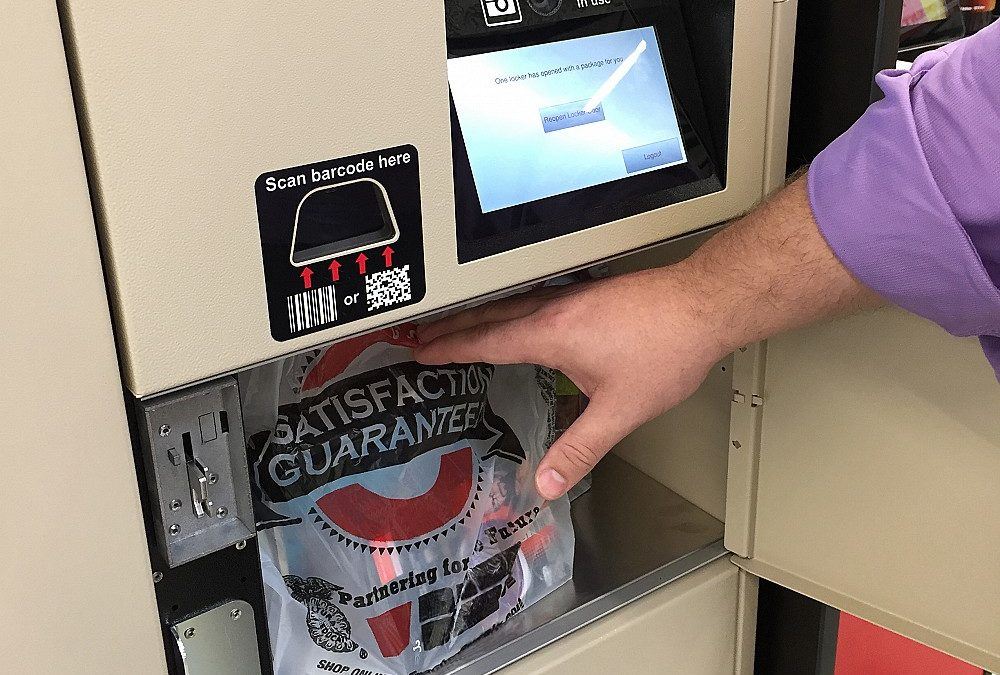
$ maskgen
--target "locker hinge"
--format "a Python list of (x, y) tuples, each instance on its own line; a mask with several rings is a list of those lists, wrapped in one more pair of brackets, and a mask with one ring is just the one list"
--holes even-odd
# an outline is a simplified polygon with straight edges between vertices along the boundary
[(764, 390), (764, 366), (766, 358), (766, 344), (760, 343), (739, 349), (734, 355), (733, 368), (732, 405), (730, 421), (725, 545), (727, 549), (742, 557), (751, 557), (753, 552), (754, 525), (756, 514), (757, 471), (759, 459), (764, 396), (760, 393)]
[(756, 408), (764, 405), (764, 400), (762, 396), (757, 394), (751, 394), (748, 399), (747, 395), (737, 389), (733, 389), (732, 402), (738, 404), (745, 404), (749, 402), (751, 408)]

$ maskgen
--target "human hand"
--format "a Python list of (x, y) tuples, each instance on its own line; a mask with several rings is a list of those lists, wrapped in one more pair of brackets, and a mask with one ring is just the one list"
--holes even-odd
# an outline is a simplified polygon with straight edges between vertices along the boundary
[(805, 177), (800, 177), (704, 244), (688, 258), (672, 266), (576, 286), (549, 289), (471, 309), (418, 329), (417, 359), (428, 364), (477, 361), (500, 363), (536, 363), (561, 370), (592, 400), (583, 414), (551, 447), (536, 473), (536, 488), (545, 498), (555, 499), (580, 480), (619, 441), (639, 425), (683, 401), (695, 391), (715, 363), (736, 348), (815, 321), (883, 304), (883, 300), (853, 277), (824, 239), (812, 214)]
[(433, 365), (455, 362), (535, 363), (563, 371), (591, 400), (581, 417), (552, 445), (536, 472), (536, 490), (547, 499), (558, 498), (584, 477), (613, 446), (642, 423), (680, 403), (695, 391), (712, 367), (727, 351), (716, 338), (712, 325), (700, 309), (699, 297), (671, 267), (582, 284), (548, 289), (476, 307), (417, 329), (421, 346), (414, 351), (418, 361)]

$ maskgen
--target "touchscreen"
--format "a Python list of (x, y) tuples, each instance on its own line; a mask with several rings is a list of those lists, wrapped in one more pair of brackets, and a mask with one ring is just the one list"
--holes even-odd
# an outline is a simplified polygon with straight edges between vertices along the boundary
[(648, 27), (545, 44), (449, 59), (449, 83), (482, 209), (485, 213), (683, 163), (686, 157), (655, 31)]

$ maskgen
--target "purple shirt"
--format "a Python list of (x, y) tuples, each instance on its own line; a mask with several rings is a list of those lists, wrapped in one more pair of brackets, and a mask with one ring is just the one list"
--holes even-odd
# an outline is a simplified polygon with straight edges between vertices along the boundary
[(891, 70), (880, 73), (875, 80), (886, 95), (816, 158), (809, 171), (809, 196), (813, 212), (822, 233), (840, 260), (859, 280), (895, 304), (934, 321), (956, 336), (979, 336), (988, 359), (1000, 377), (1000, 125), (1000, 21), (971, 37), (918, 57), (910, 71)]

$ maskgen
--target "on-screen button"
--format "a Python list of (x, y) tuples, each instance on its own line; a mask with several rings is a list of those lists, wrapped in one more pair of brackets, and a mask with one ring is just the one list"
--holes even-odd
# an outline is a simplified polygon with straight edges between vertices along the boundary
[(678, 163), (684, 160), (684, 155), (678, 138), (670, 139), (622, 150), (622, 154), (628, 174), (666, 165)]

